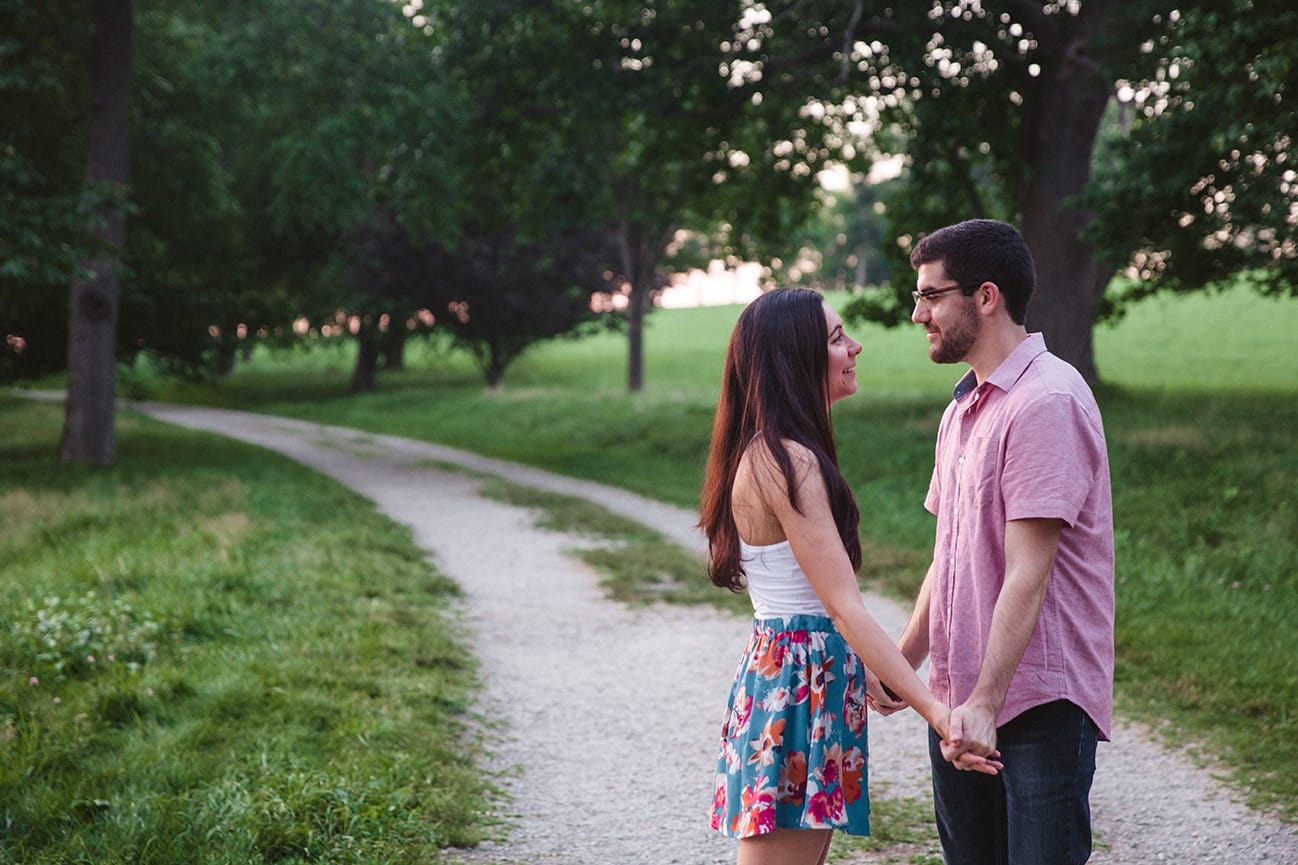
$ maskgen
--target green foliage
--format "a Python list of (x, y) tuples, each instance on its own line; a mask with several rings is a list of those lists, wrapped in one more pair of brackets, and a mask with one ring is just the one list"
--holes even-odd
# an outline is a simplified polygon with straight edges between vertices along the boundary
[[(967, 3), (953, 1), (928, 4), (869, 4), (875, 17), (849, 56), (854, 84), (879, 100), (876, 145), (881, 151), (905, 156), (904, 173), (883, 197), (890, 241), (881, 248), (895, 277), (891, 286), (860, 299), (847, 310), (850, 320), (902, 324), (911, 311), (908, 254), (913, 243), (924, 232), (968, 218), (995, 218), (1020, 224), (1038, 260), (1038, 270), (1061, 295), (1088, 297), (1093, 288), (1081, 274), (1090, 251), (1077, 245), (1077, 231), (1090, 217), (1069, 199), (1085, 186), (1097, 120), (1115, 79), (1138, 80), (1152, 73), (1158, 56), (1140, 47), (1161, 32), (1159, 14), (1167, 4), (1155, 2), (1061, 4)], [(1093, 322), (1088, 318), (1062, 325), (1087, 334)], [(1089, 358), (1066, 357), (1084, 368)], [(1060, 257), (1071, 264), (1054, 272)], [(1085, 301), (1067, 301), (1084, 310)]]
[[(896, 273), (905, 273), (906, 240), (922, 230), (974, 214), (1018, 219), (1060, 172), (1032, 147), (1058, 124), (1051, 82), (1075, 79), (1104, 97), (1115, 80), (1151, 89), (1126, 138), (1106, 142), (1099, 181), (1080, 204), (1099, 213), (1090, 235), (1111, 267), (1122, 266), (1133, 246), (1150, 278), (1124, 297), (1225, 279), (1243, 267), (1264, 290), (1284, 293), (1294, 285), (1288, 143), (1295, 15), (1276, 0), (1226, 0), (1176, 12), (1161, 2), (1080, 5), (792, 3), (744, 4), (607, 2), (556, 6), (509, 0), (430, 0), (419, 9), (377, 0), (255, 0), (217, 7), (154, 0), (136, 5), (131, 216), (124, 262), (120, 353), (189, 371), (229, 366), (240, 332), (291, 340), (299, 313), (319, 327), (337, 314), (404, 319), (430, 301), (432, 274), (389, 246), (366, 245), (366, 234), (394, 223), (415, 247), (434, 243), (454, 252), (463, 236), (506, 252), (551, 247), (576, 234), (598, 233), (601, 265), (616, 281), (655, 290), (679, 227), (708, 240), (708, 254), (796, 262), (807, 239), (796, 229), (821, 207), (814, 175), (832, 161), (863, 173), (879, 153), (905, 153), (907, 177), (882, 192), (892, 241), (875, 243)], [(98, 202), (82, 185), (88, 32), (84, 1), (68, 8), (9, 0), (0, 5), (0, 98), (5, 115), (22, 119), (0, 131), (0, 313), (8, 343), (0, 349), (0, 377), (34, 377), (61, 368), (66, 354), (63, 289), (92, 250), (85, 230)], [(906, 280), (898, 279), (851, 309), (858, 320), (904, 321)], [(835, 258), (840, 233), (858, 247), (853, 220), (816, 249), (835, 285), (848, 273)], [(507, 254), (520, 282), (561, 295), (567, 288)], [(1071, 237), (1072, 221), (1032, 220)], [(826, 210), (816, 237), (843, 216)], [(629, 317), (636, 351), (640, 306)]]
[(141, 350), (176, 373), (194, 375), (213, 371), (224, 336), (232, 338), (235, 321), (264, 324), (273, 306), (271, 297), (255, 292), (255, 264), (250, 258), (245, 209), (235, 194), (220, 123), (232, 119), (232, 96), (209, 87), (207, 45), (214, 36), (203, 21), (178, 9), (155, 3), (137, 6), (132, 71), (132, 216), (128, 225), (118, 330), (119, 358), (131, 362)]
[(808, 98), (824, 97), (838, 68), (834, 60), (844, 13), (813, 22), (794, 4), (780, 4), (778, 13), (760, 6), (691, 2), (650, 5), (621, 1), (556, 6), (505, 0), (480, 3), (439, 3), (429, 12), (446, 64), (474, 114), (471, 124), (478, 146), (464, 159), (488, 234), (502, 226), (529, 241), (577, 225), (605, 231), (617, 244), (604, 265), (628, 296), (629, 387), (642, 387), (640, 333), (648, 297), (667, 282), (662, 268), (680, 229), (708, 238), (713, 255), (794, 256), (789, 234), (816, 204), (815, 174), (831, 153), (832, 128), (803, 114)]
[(0, 601), (12, 614), (0, 634), (0, 848), (5, 862), (198, 863), (328, 862), (375, 863), (437, 861), (441, 847), (471, 844), (483, 836), (486, 793), (464, 716), (473, 684), (473, 667), (449, 615), (456, 587), (433, 570), (406, 530), (377, 515), (372, 505), (306, 469), (265, 451), (124, 416), (119, 427), (120, 460), (112, 472), (62, 468), (52, 456), (61, 418), (58, 406), (0, 398), (0, 558), (6, 563)]
[[(1067, 122), (1042, 100), (1066, 67), (1077, 80), (1099, 75), (1125, 103), (1111, 103), (1092, 161), (1095, 178), (1067, 206), (1100, 259), (1101, 276), (1124, 268), (1139, 281), (1112, 286), (1096, 310), (1103, 317), (1163, 288), (1184, 291), (1246, 279), (1264, 293), (1292, 293), (1296, 284), (1292, 207), (1298, 186), (1291, 182), (1294, 66), (1298, 18), (1287, 4), (1265, 0), (1225, 0), (1178, 9), (1164, 3), (1082, 4), (1078, 13), (1047, 4), (1040, 11), (1018, 4), (940, 4), (880, 10), (878, 42), (857, 50), (871, 87), (883, 101), (881, 149), (906, 154), (907, 174), (886, 198), (888, 224), (900, 243), (884, 245), (894, 272), (906, 273), (909, 242), (919, 232), (972, 216), (1028, 221), (1026, 207), (1070, 179), (1034, 147), (1054, 126)], [(909, 314), (908, 280), (897, 280), (890, 290), (861, 297), (848, 310), (851, 320), (899, 323)], [(1041, 267), (1052, 267), (1059, 249), (1030, 237)], [(1071, 224), (1059, 219), (1052, 232), (1072, 232)]]
[(84, 121), (80, 108), (86, 94), (85, 63), (88, 41), (84, 3), (65, 4), (4, 0), (0, 4), (0, 116), (7, 118), (0, 132), (0, 274), (0, 382), (38, 376), (61, 368), (66, 361), (67, 303), (50, 302), (51, 297), (62, 299), (81, 262), (97, 248), (90, 234), (91, 219), (103, 197), (94, 190), (80, 189), (85, 160), (79, 133)]
[[(357, 255), (345, 242), (347, 234), (379, 211), (395, 213), (419, 236), (454, 237), (460, 201), (453, 146), (462, 141), (455, 100), (443, 89), (431, 39), (403, 16), (401, 6), (379, 0), (300, 4), (266, 0), (210, 8), (156, 0), (136, 5), (131, 103), (132, 177), (118, 344), (119, 359), (129, 361), (142, 352), (180, 372), (197, 373), (229, 364), (242, 326), (252, 335), (291, 334), (290, 322), (305, 312), (317, 322), (340, 309), (380, 313), (412, 310), (340, 279)], [(93, 248), (83, 238), (96, 201), (80, 188), (85, 159), (86, 16), (47, 4), (3, 4), (0, 87), (7, 116), (23, 118), (0, 137), (0, 192), (14, 217), (0, 231), (0, 317), (11, 340), (0, 351), (0, 377), (34, 377), (62, 368), (67, 352), (66, 295), (71, 276)]]
[(252, 331), (293, 339), (290, 323), (303, 314), (315, 328), (355, 315), (372, 322), (387, 313), (401, 329), (412, 312), (430, 301), (416, 286), (431, 279), (426, 271), (405, 272), (410, 264), (403, 247), (372, 242), (395, 224), (412, 245), (457, 238), (465, 199), (456, 160), (466, 142), (460, 117), (463, 107), (446, 85), (433, 40), (404, 16), (400, 5), (374, 0), (302, 3), (260, 0), (231, 9), (211, 9), (201, 13), (215, 33), (195, 56), (206, 90), (227, 100), (230, 109), (217, 131), (246, 238), (247, 301), (226, 328), (245, 322)]
[(440, 320), (455, 342), (471, 352), (489, 387), (499, 386), (507, 368), (534, 344), (557, 337), (576, 338), (619, 323), (621, 319), (610, 311), (595, 311), (591, 298), (608, 294), (612, 287), (604, 269), (611, 254), (607, 236), (601, 231), (574, 231), (563, 235), (553, 234), (540, 243), (525, 243), (509, 233), (485, 234), (469, 231), (455, 250), (438, 249), (428, 273), (433, 284), (434, 308), (447, 310)]
[(1086, 202), (1097, 210), (1097, 221), (1088, 236), (1115, 267), (1130, 265), (1130, 274), (1137, 279), (1119, 300), (1128, 302), (1166, 289), (1184, 291), (1231, 280), (1242, 271), (1258, 290), (1274, 294), (1298, 292), (1298, 230), (1293, 217), (1298, 200), (1293, 133), (1298, 117), (1294, 91), (1298, 83), (1298, 12), (1291, 4), (1269, 0), (1219, 0), (1170, 17), (1162, 59), (1150, 82), (1131, 81), (1119, 124)]
[(826, 202), (796, 236), (800, 249), (797, 260), (787, 262), (776, 271), (780, 284), (798, 284), (824, 291), (857, 290), (889, 283), (890, 267), (884, 253), (890, 244), (886, 232), (884, 194), (890, 182), (876, 185), (857, 183), (842, 192), (826, 195)]

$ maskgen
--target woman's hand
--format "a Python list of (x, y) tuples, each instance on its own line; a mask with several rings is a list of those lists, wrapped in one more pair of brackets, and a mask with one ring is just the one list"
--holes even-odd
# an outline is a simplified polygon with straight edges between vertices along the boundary
[(905, 699), (892, 692), (880, 679), (867, 669), (866, 673), (867, 687), (867, 704), (879, 714), (884, 717), (909, 707)]
[[(999, 751), (994, 751), (991, 755), (984, 757), (968, 752), (962, 753), (951, 762), (957, 770), (966, 771), (975, 771), (990, 775), (996, 775), (1003, 768), (1003, 763), (999, 761)], [(947, 753), (948, 746), (945, 740), (942, 744), (943, 754)]]

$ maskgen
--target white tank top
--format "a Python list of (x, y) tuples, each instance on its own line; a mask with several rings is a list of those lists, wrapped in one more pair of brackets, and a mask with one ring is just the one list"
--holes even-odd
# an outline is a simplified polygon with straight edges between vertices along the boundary
[(804, 614), (827, 616), (824, 607), (797, 561), (787, 540), (772, 545), (750, 545), (740, 539), (741, 563), (747, 579), (747, 587), (756, 618), (762, 619)]

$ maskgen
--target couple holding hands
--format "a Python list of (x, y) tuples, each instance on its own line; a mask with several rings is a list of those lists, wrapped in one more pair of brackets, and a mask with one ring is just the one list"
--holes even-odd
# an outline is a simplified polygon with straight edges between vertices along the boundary
[[(1086, 381), (1023, 324), (1036, 279), (1032, 259), (1020, 232), (1003, 222), (971, 219), (924, 236), (910, 255), (918, 276), (912, 320), (925, 328), (932, 361), (968, 364), (938, 427), (934, 468), (924, 505), (936, 518), (934, 554), (907, 627), (895, 643), (866, 610), (855, 576), (862, 560), (858, 506), (839, 470), (829, 406), (856, 392), (855, 363), (862, 346), (845, 333), (838, 316), (816, 292), (786, 288), (763, 294), (742, 312), (729, 342), (701, 504), (712, 582), (751, 596), (755, 627), (738, 667), (725, 713), (711, 817), (712, 828), (739, 840), (738, 865), (824, 863), (833, 829), (869, 834), (867, 715), (913, 708), (928, 721), (936, 820), (947, 865), (1073, 865), (1087, 861), (1091, 848), (1089, 799), (1097, 740), (1108, 740), (1112, 719), (1114, 560), (1109, 468), (1100, 412)], [(914, 671), (929, 660), (927, 687)]]

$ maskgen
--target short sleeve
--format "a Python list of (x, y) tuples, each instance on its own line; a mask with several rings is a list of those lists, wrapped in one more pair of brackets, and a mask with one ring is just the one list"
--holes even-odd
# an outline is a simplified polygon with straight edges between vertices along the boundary
[(1097, 412), (1091, 412), (1071, 393), (1051, 393), (1033, 401), (1014, 417), (1007, 431), (1005, 443), (1005, 459), (1001, 486), (1006, 520), (1041, 518), (1059, 519), (1070, 525), (1074, 524), (1090, 494), (1098, 473), (1104, 465), (1104, 439)]

